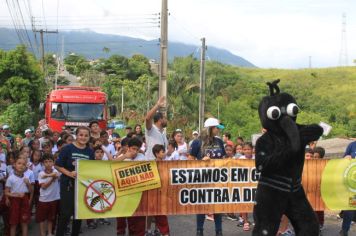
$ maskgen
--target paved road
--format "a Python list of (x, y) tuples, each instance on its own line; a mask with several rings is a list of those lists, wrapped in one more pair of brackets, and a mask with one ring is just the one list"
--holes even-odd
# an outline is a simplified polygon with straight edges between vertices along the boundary
[[(172, 236), (195, 236), (195, 216), (191, 215), (189, 216), (170, 216), (169, 221), (171, 233)], [(115, 220), (111, 219), (112, 225), (108, 226), (100, 225), (95, 230), (89, 229), (85, 226), (82, 226), (83, 236), (95, 236), (99, 235), (103, 236), (112, 235), (117, 235), (115, 230), (116, 226)], [(325, 216), (325, 228), (323, 232), (323, 236), (337, 236), (340, 229), (341, 224), (341, 220), (337, 219), (335, 215), (329, 215), (331, 214)], [(224, 236), (249, 235), (251, 235), (251, 232), (244, 232), (241, 228), (236, 226), (236, 222), (228, 220), (224, 217), (223, 220), (223, 232)], [(214, 223), (206, 220), (205, 225), (205, 236), (214, 236)], [(29, 234), (31, 236), (38, 236), (38, 225), (32, 225)], [(352, 226), (349, 235), (356, 235), (356, 224)]]

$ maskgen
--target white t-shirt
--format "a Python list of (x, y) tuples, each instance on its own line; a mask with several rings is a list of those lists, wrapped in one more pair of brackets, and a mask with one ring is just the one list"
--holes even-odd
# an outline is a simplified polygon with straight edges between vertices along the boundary
[[(57, 200), (61, 199), (60, 198), (60, 190), (58, 178), (50, 184), (46, 189), (40, 188), (40, 194), (39, 201), (42, 202), (49, 202)], [(43, 171), (42, 170), (39, 174), (38, 178), (39, 184), (46, 183), (52, 180), (52, 177), (43, 177), (46, 173)], [(58, 171), (56, 170), (54, 170), (52, 171), (58, 175)]]
[(247, 156), (243, 155), (238, 158), (236, 159), (255, 159), (255, 157), (253, 154), (251, 158), (247, 158), (245, 157)]
[(52, 149), (52, 153), (53, 155), (58, 151), (58, 147), (57, 144), (54, 144)]
[(7, 176), (11, 176), (9, 175), (13, 174), (14, 170), (12, 165), (8, 165), (6, 168)]
[(175, 152), (171, 153), (171, 155), (169, 155), (167, 154), (165, 159), (163, 160), (169, 161), (176, 160), (180, 160), (180, 156), (178, 152), (177, 151), (173, 151)]
[(146, 152), (145, 154), (148, 160), (155, 160), (155, 156), (153, 155), (152, 148), (157, 144), (164, 145), (165, 148), (169, 147), (168, 146), (168, 141), (165, 132), (162, 132), (153, 124), (151, 129), (149, 130), (145, 129), (146, 148)]
[(133, 159), (124, 159), (124, 161), (150, 161), (144, 154), (140, 153), (138, 153), (136, 157)]
[[(115, 147), (113, 144), (109, 144), (108, 146), (102, 145), (102, 146), (106, 151), (107, 152), (111, 154), (113, 156), (114, 156), (116, 152)], [(105, 160), (109, 160), (109, 159), (105, 152), (104, 151), (104, 155), (102, 159), (102, 160), (107, 161)]]
[(24, 176), (29, 179), (31, 184), (34, 184), (35, 183), (35, 179), (33, 171), (32, 171), (29, 169), (28, 169), (24, 172)]
[(29, 178), (24, 175), (22, 176), (24, 177), (18, 177), (17, 175), (13, 174), (9, 176), (6, 182), (6, 187), (10, 188), (10, 192), (13, 193), (28, 193), (29, 191), (29, 190), (25, 182), (24, 183), (24, 178)]
[(37, 164), (37, 165), (33, 163), (32, 164), (32, 169), (34, 176), (35, 181), (38, 181), (38, 176), (40, 172), (44, 170), (44, 166), (40, 163)]
[(177, 149), (178, 153), (180, 153), (179, 156), (179, 160), (187, 160), (188, 150), (187, 145), (184, 141), (184, 144), (180, 145), (179, 144)]

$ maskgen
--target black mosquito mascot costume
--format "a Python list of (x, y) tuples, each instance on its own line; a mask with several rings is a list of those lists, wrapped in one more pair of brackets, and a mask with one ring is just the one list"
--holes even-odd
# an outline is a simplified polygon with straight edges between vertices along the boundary
[(259, 116), (263, 127), (268, 131), (257, 140), (255, 151), (256, 155), (255, 160), (257, 169), (261, 174), (257, 190), (254, 209), (255, 226), (253, 232), (253, 236), (262, 235), (275, 236), (278, 230), (282, 215), (285, 214), (289, 219), (293, 226), (297, 236), (319, 236), (319, 225), (312, 208), (307, 199), (303, 188), (301, 184), (301, 180), (304, 162), (304, 154), (305, 146), (310, 142), (316, 140), (321, 136), (323, 131), (321, 127), (317, 125), (302, 125), (296, 124), (296, 119), (299, 109), (295, 99), (289, 94), (280, 92), (278, 85), (279, 79), (271, 83), (267, 83), (270, 89), (270, 95), (263, 98), (259, 105)]

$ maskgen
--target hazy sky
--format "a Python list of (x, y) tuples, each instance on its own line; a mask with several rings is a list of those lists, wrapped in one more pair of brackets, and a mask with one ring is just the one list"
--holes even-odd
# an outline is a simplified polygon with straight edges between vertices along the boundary
[[(309, 55), (312, 59), (312, 67), (338, 66), (341, 43), (342, 14), (346, 12), (347, 32), (347, 47), (349, 66), (356, 57), (356, 1), (351, 0), (210, 0), (167, 0), (170, 14), (169, 21), (169, 40), (199, 45), (201, 37), (206, 37), (207, 45), (226, 49), (235, 54), (243, 57), (259, 67), (296, 68), (309, 67)], [(30, 2), (32, 14), (35, 18), (37, 26), (46, 25), (48, 29), (56, 29), (58, 24), (58, 29), (91, 29), (97, 32), (133, 36), (148, 39), (159, 38), (160, 31), (156, 14), (160, 12), (161, 0), (58, 0), (22, 0), (18, 0), (22, 8), (25, 20), (30, 25), (28, 10), (24, 4)], [(0, 1), (0, 26), (7, 26), (12, 25), (6, 1)], [(11, 4), (15, 0), (8, 0)]]

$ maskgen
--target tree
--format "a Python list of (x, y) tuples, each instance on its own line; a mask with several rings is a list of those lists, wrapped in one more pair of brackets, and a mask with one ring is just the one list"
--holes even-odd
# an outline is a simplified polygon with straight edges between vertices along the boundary
[(21, 133), (27, 128), (31, 125), (33, 125), (33, 119), (35, 116), (34, 112), (31, 109), (29, 105), (25, 102), (19, 102), (21, 103), (16, 103), (9, 105), (0, 117), (0, 122), (4, 123), (9, 124), (11, 128), (14, 133)]
[(12, 103), (23, 101), (27, 102), (33, 109), (37, 109), (40, 102), (46, 92), (46, 88), (40, 68), (40, 64), (34, 58), (26, 49), (24, 46), (19, 46), (15, 49), (10, 51), (0, 51), (0, 98), (8, 101)]
[(70, 72), (70, 73), (78, 76), (86, 70), (90, 69), (91, 67), (89, 63), (85, 57), (80, 55), (72, 54), (63, 59), (66, 66), (67, 71)]
[(142, 55), (136, 54), (137, 55), (133, 55), (128, 61), (129, 70), (128, 77), (128, 78), (132, 80), (136, 80), (141, 76), (146, 74), (147, 75), (151, 75), (151, 73), (149, 61), (146, 57)]
[(103, 47), (102, 51), (107, 54), (109, 54), (110, 50), (111, 49), (107, 47)]

